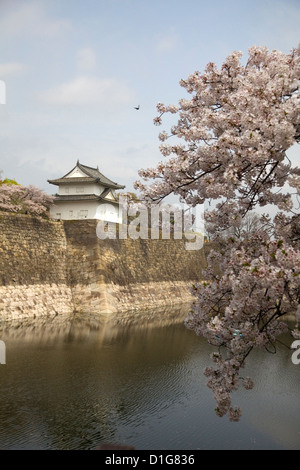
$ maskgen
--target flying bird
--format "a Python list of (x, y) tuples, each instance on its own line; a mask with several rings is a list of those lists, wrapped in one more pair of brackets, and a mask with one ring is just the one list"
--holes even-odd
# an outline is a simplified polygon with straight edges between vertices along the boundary
[(140, 109), (140, 105), (136, 106), (138, 107), (134, 107), (134, 109), (139, 110)]

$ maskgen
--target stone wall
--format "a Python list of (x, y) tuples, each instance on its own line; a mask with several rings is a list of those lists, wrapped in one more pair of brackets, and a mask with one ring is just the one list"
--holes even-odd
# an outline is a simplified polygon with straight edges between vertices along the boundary
[(185, 247), (185, 240), (169, 240), (119, 239), (118, 234), (115, 239), (99, 240), (96, 234), (97, 221), (74, 221), (64, 222), (67, 240), (68, 266), (68, 274), (74, 297), (76, 311), (88, 311), (93, 315), (99, 311), (99, 306), (103, 316), (116, 316), (117, 320), (129, 318), (133, 319), (136, 312), (142, 309), (149, 309), (191, 302), (190, 288), (192, 283), (200, 279), (202, 269), (206, 264), (204, 250), (188, 251)]
[(66, 265), (66, 239), (63, 226), (53, 221), (23, 215), (0, 213), (0, 318), (20, 318), (30, 316), (53, 316), (66, 313), (70, 314), (73, 310), (71, 289), (68, 284)]
[(19, 318), (23, 316), (54, 316), (65, 314), (90, 319), (113, 320), (117, 322), (136, 321), (141, 310), (148, 310), (145, 316), (149, 315), (149, 308), (152, 312), (165, 306), (182, 304), (191, 301), (189, 289), (192, 283), (200, 279), (202, 268), (206, 265), (204, 250), (189, 251), (185, 249), (185, 240), (154, 240), (110, 239), (100, 240), (96, 234), (97, 220), (62, 221), (46, 220), (29, 216), (0, 213), (0, 318)]

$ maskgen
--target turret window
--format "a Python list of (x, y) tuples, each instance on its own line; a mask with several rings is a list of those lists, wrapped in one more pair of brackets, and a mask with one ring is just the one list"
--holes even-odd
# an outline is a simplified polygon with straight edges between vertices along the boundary
[(79, 216), (79, 218), (87, 218), (88, 214), (88, 210), (80, 210), (78, 214)]

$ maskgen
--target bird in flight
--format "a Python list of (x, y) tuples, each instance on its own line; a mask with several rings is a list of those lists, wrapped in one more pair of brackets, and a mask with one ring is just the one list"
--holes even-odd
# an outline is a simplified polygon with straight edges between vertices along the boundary
[(138, 107), (134, 107), (134, 109), (139, 110), (140, 109), (140, 105), (136, 106)]

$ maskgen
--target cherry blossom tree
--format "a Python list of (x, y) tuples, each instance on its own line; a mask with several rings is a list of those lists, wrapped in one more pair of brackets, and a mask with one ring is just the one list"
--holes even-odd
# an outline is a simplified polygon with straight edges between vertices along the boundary
[[(204, 371), (216, 400), (216, 413), (220, 416), (228, 415), (230, 420), (237, 421), (241, 415), (240, 407), (232, 405), (232, 393), (242, 384), (247, 390), (253, 387), (252, 378), (242, 375), (248, 356), (255, 347), (275, 351), (277, 337), (287, 330), (286, 313), (299, 315), (300, 287), (300, 226), (296, 198), (300, 191), (300, 168), (293, 165), (287, 154), (288, 149), (298, 144), (300, 139), (300, 45), (288, 54), (255, 46), (249, 49), (248, 60), (243, 63), (241, 52), (233, 52), (218, 69), (214, 63), (209, 63), (203, 73), (197, 71), (181, 82), (188, 95), (176, 105), (157, 104), (158, 115), (153, 121), (160, 126), (164, 114), (173, 114), (177, 121), (168, 132), (164, 131), (159, 134), (161, 154), (166, 158), (155, 168), (139, 170), (140, 180), (135, 183), (135, 188), (140, 190), (146, 200), (161, 201), (170, 194), (178, 195), (182, 201), (192, 206), (209, 202), (205, 214), (205, 223), (215, 247), (209, 252), (206, 280), (191, 287), (195, 298), (185, 324), (217, 348), (212, 355), (212, 363)], [(261, 223), (245, 236), (237, 237), (234, 228), (240, 228), (247, 214), (270, 204), (275, 208), (275, 216), (263, 215), (270, 229), (264, 230)], [(299, 328), (297, 323), (291, 334), (296, 338), (300, 338)]]
[(47, 216), (49, 209), (53, 202), (54, 197), (47, 194), (35, 186), (25, 186), (17, 184), (14, 180), (6, 179), (0, 182), (0, 210), (10, 212), (28, 214), (42, 216)]

